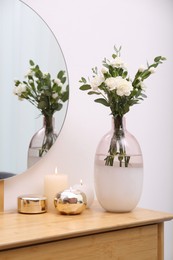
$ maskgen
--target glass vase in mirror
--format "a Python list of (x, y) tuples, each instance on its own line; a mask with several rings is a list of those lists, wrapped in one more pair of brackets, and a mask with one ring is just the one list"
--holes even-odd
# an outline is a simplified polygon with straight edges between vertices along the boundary
[(30, 142), (28, 151), (28, 155), (27, 164), (28, 168), (30, 167), (40, 160), (49, 150), (55, 142), (58, 136), (55, 129), (55, 118), (52, 116), (44, 116), (43, 119), (43, 127), (35, 133)]
[(58, 112), (62, 109), (64, 104), (68, 99), (69, 96), (68, 83), (65, 87), (64, 85), (67, 79), (66, 72), (61, 70), (57, 74), (56, 78), (52, 79), (50, 73), (43, 73), (38, 65), (37, 65), (30, 59), (30, 69), (25, 77), (25, 81), (15, 80), (14, 94), (21, 100), (25, 99), (33, 105), (40, 111), (44, 118), (43, 128), (38, 131), (33, 137), (31, 141), (29, 146), (28, 157), (28, 161), (27, 166), (30, 167), (40, 159), (47, 153), (54, 143), (58, 135), (54, 129), (53, 115)]

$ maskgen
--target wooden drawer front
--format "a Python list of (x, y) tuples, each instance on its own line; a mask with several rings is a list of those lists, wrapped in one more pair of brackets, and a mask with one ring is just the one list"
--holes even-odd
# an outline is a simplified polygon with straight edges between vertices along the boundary
[(91, 235), (69, 239), (53, 242), (32, 246), (14, 249), (9, 250), (0, 252), (0, 259), (11, 260), (20, 260), (39, 259), (43, 260), (47, 259), (54, 260), (52, 259), (61, 260), (108, 260), (112, 259), (117, 260), (154, 260), (158, 259), (158, 225), (154, 224), (156, 225), (151, 225), (128, 229), (103, 233), (99, 234)]

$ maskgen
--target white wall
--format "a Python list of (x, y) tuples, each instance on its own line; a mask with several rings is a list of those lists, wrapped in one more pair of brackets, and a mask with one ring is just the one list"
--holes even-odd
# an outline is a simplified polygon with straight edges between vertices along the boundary
[[(100, 64), (103, 58), (111, 56), (114, 44), (123, 46), (122, 57), (128, 63), (130, 74), (133, 76), (137, 68), (148, 60), (150, 63), (155, 56), (160, 55), (167, 57), (167, 61), (157, 69), (156, 73), (147, 80), (147, 90), (148, 98), (140, 105), (136, 105), (127, 116), (127, 129), (137, 137), (143, 151), (145, 171), (143, 194), (139, 206), (164, 211), (173, 212), (173, 173), (172, 154), (173, 140), (172, 136), (173, 124), (172, 110), (173, 106), (172, 100), (173, 94), (172, 80), (173, 32), (172, 28), (173, 16), (173, 1), (169, 0), (106, 0), (89, 0), (85, 1), (75, 0), (71, 1), (65, 0), (25, 0), (33, 9), (37, 11), (48, 24), (55, 34), (62, 48), (67, 64), (70, 80), (70, 102), (65, 124), (55, 145), (47, 156), (38, 164), (27, 172), (14, 179), (5, 180), (5, 203), (6, 209), (16, 208), (16, 197), (21, 193), (43, 192), (43, 176), (53, 171), (57, 164), (59, 171), (69, 175), (70, 183), (76, 183), (82, 178), (84, 182), (93, 185), (93, 160), (96, 147), (103, 134), (108, 131), (110, 124), (109, 111), (100, 105), (94, 103), (92, 98), (80, 91), (78, 81), (81, 76), (87, 76), (91, 74), (91, 68)], [(165, 224), (165, 260), (173, 260), (173, 222)]]

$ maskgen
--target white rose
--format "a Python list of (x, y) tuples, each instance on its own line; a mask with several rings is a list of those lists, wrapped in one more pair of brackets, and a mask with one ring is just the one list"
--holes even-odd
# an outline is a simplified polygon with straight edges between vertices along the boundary
[(31, 68), (26, 74), (25, 77), (32, 76), (32, 78), (35, 74), (33, 70), (32, 72)]
[(14, 92), (16, 95), (21, 96), (22, 93), (26, 91), (26, 85), (21, 83), (20, 85), (19, 83), (19, 85), (15, 87)]
[(108, 69), (105, 67), (104, 66), (101, 70), (102, 73), (104, 74), (108, 72)]
[(33, 82), (33, 80), (31, 79), (28, 81), (31, 85)]
[(61, 80), (57, 78), (58, 79), (54, 79), (54, 84), (55, 82), (58, 86), (62, 87), (62, 85)]
[(21, 84), (20, 88), (21, 86), (21, 92), (26, 92), (26, 85), (25, 84)]
[(119, 77), (116, 78), (117, 82), (117, 86), (116, 91), (117, 95), (122, 96), (129, 96), (131, 92), (133, 89), (132, 84), (131, 82), (126, 80), (119, 76)]
[(124, 63), (120, 57), (116, 57), (116, 58), (110, 61), (110, 65), (111, 65), (116, 68), (126, 68), (126, 64)]
[(146, 68), (142, 65), (141, 65), (138, 70), (139, 72), (143, 72), (145, 69)]
[(99, 86), (103, 83), (104, 79), (105, 78), (101, 75), (95, 75), (97, 76), (93, 77), (90, 83), (91, 87), (93, 90), (97, 90), (98, 89), (98, 85)]
[(106, 86), (111, 90), (113, 90), (117, 88), (117, 78), (111, 77), (109, 79), (108, 77), (105, 81)]
[(155, 73), (155, 70), (152, 66), (149, 70), (150, 73)]
[(59, 94), (55, 93), (53, 95), (52, 93), (52, 98), (55, 99), (59, 96), (57, 95)]

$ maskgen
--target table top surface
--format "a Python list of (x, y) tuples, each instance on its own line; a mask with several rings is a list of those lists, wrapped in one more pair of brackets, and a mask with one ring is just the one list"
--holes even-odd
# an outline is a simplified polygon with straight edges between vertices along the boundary
[(41, 214), (22, 214), (15, 212), (10, 212), (0, 213), (0, 250), (13, 248), (23, 246), (37, 244), (45, 242), (55, 241), (87, 235), (96, 234), (104, 232), (113, 231), (128, 228), (141, 226), (150, 224), (159, 223), (173, 219), (173, 214), (162, 212), (139, 208), (137, 208), (131, 212), (127, 213), (114, 213), (106, 212), (95, 202), (91, 208), (83, 211), (82, 214), (76, 215), (61, 215), (55, 211)]

